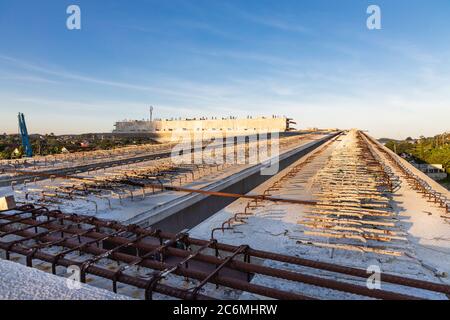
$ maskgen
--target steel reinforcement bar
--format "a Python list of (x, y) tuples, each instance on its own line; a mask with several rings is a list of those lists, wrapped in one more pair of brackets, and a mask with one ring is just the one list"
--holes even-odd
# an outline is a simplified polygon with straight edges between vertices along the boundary
[[(199, 294), (200, 289), (208, 282), (276, 299), (309, 299), (310, 297), (296, 293), (283, 291), (250, 283), (250, 275), (257, 274), (294, 281), (379, 299), (415, 299), (415, 297), (382, 290), (370, 290), (366, 287), (307, 275), (296, 272), (262, 266), (250, 262), (252, 258), (268, 259), (366, 278), (368, 274), (363, 270), (323, 263), (252, 249), (246, 246), (237, 247), (219, 243), (213, 240), (209, 241), (190, 238), (187, 234), (173, 235), (154, 230), (143, 229), (133, 225), (126, 226), (114, 221), (101, 220), (93, 217), (63, 214), (59, 211), (50, 211), (45, 208), (36, 208), (28, 204), (12, 212), (0, 213), (0, 220), (8, 221), (0, 224), (0, 239), (10, 236), (16, 237), (13, 241), (0, 242), (0, 248), (6, 251), (8, 259), (11, 252), (19, 254), (27, 257), (27, 264), (31, 266), (33, 259), (41, 260), (52, 264), (52, 270), (56, 273), (56, 266), (80, 265), (83, 275), (88, 273), (112, 280), (115, 288), (117, 281), (146, 289), (146, 297), (150, 298), (153, 291), (183, 299), (210, 298)], [(383, 274), (383, 281), (450, 294), (449, 286)], [(196, 279), (200, 282), (198, 289), (189, 290), (174, 288), (158, 282), (170, 274)], [(124, 274), (127, 268), (139, 266), (154, 270), (153, 276), (145, 280)], [(101, 259), (109, 259), (125, 263), (125, 267), (115, 271), (107, 270), (95, 264)], [(94, 256), (83, 262), (77, 262), (66, 259), (67, 254), (80, 251)], [(234, 270), (248, 275), (246, 282), (221, 273), (222, 269)], [(205, 263), (210, 266), (206, 271), (192, 266), (188, 267), (190, 260)], [(57, 254), (42, 251), (50, 247), (60, 247), (65, 249)], [(165, 263), (166, 257), (176, 258), (176, 263)], [(204, 253), (207, 249), (216, 253), (212, 254)], [(243, 255), (243, 262), (235, 257)], [(200, 248), (192, 251), (193, 245)], [(111, 249), (105, 249), (106, 242)], [(129, 249), (137, 251), (130, 254)], [(34, 245), (25, 244), (34, 241)], [(224, 258), (219, 256), (229, 254)]]

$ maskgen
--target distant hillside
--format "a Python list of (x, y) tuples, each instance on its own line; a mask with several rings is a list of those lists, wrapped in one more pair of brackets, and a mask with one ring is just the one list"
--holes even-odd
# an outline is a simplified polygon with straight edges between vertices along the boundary
[(399, 142), (401, 141), (399, 140), (397, 140), (389, 138), (381, 138), (377, 140), (379, 141), (379, 142), (383, 144), (385, 144), (390, 141)]
[(411, 155), (418, 162), (433, 164), (442, 164), (446, 170), (450, 173), (450, 133), (445, 133), (428, 138), (422, 137), (418, 139), (413, 139), (409, 138), (401, 141), (381, 138), (379, 141), (385, 144), (390, 149), (394, 151), (399, 155), (405, 153)]
[[(30, 135), (30, 139), (32, 146), (35, 155), (40, 155), (61, 154), (64, 148), (70, 152), (75, 152), (95, 150), (107, 150), (131, 145), (152, 144), (155, 142), (147, 136), (129, 136), (123, 135), (119, 136), (111, 134), (95, 134), (73, 135), (68, 135), (56, 136), (51, 134), (49, 135)], [(12, 159), (21, 158), (23, 154), (23, 150), (21, 138), (18, 134), (13, 135), (0, 135), (0, 160), (5, 159)]]

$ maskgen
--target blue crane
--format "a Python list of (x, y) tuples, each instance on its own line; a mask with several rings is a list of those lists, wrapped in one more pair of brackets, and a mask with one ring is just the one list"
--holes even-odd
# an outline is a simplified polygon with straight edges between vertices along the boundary
[(30, 143), (28, 132), (26, 124), (24, 115), (23, 113), (19, 113), (18, 115), (19, 127), (22, 140), (22, 144), (25, 152), (25, 156), (28, 157), (32, 157), (33, 155), (32, 147)]

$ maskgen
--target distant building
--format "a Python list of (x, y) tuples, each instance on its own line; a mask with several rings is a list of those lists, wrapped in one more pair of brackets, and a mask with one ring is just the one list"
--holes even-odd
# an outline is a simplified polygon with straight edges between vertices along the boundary
[(292, 119), (284, 117), (263, 117), (239, 119), (233, 117), (217, 119), (217, 118), (208, 119), (204, 118), (195, 119), (175, 119), (155, 120), (151, 121), (145, 120), (120, 121), (115, 123), (115, 128), (113, 133), (120, 134), (148, 134), (156, 140), (161, 142), (170, 141), (174, 132), (185, 132), (192, 135), (196, 133), (200, 133), (210, 136), (240, 135), (250, 135), (267, 132), (286, 132), (294, 130), (289, 126), (293, 124)]
[(90, 145), (89, 141), (84, 141), (80, 143), (80, 146), (83, 148), (89, 148), (90, 146)]
[(418, 142), (418, 140), (416, 139), (414, 139), (410, 137), (409, 137), (404, 141), (410, 144), (417, 144)]
[(447, 178), (447, 174), (442, 164), (422, 164), (412, 163), (414, 166), (426, 174), (426, 175), (435, 180), (442, 180), (446, 178)]
[(409, 162), (413, 162), (413, 158), (412, 154), (408, 153), (401, 153), (400, 155), (401, 157)]

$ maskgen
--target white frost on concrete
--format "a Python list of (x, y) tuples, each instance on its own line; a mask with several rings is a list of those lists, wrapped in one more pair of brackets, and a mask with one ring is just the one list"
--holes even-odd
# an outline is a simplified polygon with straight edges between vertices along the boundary
[(65, 278), (54, 275), (32, 268), (27, 267), (17, 263), (0, 259), (0, 300), (130, 300), (132, 299), (103, 289), (96, 288), (82, 283), (80, 289), (69, 289)]

